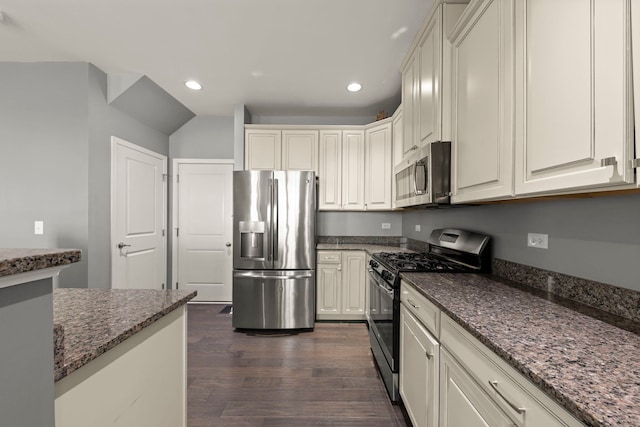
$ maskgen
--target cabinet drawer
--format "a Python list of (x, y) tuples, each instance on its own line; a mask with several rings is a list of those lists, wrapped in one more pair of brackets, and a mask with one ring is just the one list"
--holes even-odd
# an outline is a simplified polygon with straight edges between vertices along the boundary
[(414, 288), (403, 280), (401, 283), (401, 302), (411, 313), (419, 319), (436, 338), (438, 338), (440, 333), (440, 309), (432, 303)]
[(534, 385), (451, 319), (443, 314), (441, 320), (441, 333), (440, 337), (442, 346), (448, 349), (499, 407), (514, 420), (518, 421), (518, 425), (527, 426), (543, 426), (547, 427), (568, 426), (575, 427), (583, 425), (563, 408), (542, 392)]
[(325, 263), (323, 264), (332, 263), (341, 263), (341, 252), (337, 251), (318, 251), (317, 254), (317, 263)]

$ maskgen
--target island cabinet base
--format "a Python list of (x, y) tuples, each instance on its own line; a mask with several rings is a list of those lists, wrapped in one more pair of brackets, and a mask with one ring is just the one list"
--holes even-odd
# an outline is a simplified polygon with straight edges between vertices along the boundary
[(119, 427), (186, 427), (186, 304), (168, 314), (107, 352), (55, 383), (55, 413), (56, 427), (99, 427), (104, 426)]

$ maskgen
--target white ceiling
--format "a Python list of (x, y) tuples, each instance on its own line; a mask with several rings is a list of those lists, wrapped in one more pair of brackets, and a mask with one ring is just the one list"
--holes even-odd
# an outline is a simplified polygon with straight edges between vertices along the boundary
[[(232, 116), (235, 105), (245, 104), (254, 115), (366, 115), (390, 99), (397, 99), (400, 88), (400, 65), (433, 0), (0, 0), (0, 10), (5, 18), (0, 23), (0, 61), (17, 62), (79, 61), (92, 63), (108, 73), (136, 73), (145, 75), (198, 115)], [(184, 80), (197, 79), (205, 88), (195, 93), (184, 87)], [(356, 94), (347, 93), (345, 86), (352, 81), (362, 82), (363, 90)], [(397, 35), (403, 27), (408, 31)]]

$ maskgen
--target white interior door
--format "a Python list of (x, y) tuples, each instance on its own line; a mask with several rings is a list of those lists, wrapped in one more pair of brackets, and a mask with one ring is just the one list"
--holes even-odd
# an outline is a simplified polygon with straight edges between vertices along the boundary
[(116, 137), (112, 137), (112, 182), (111, 195), (112, 203), (111, 220), (112, 288), (164, 289), (166, 281), (166, 240), (164, 231), (166, 227), (166, 185), (165, 178), (167, 166), (167, 157), (135, 145)]
[(177, 270), (177, 282), (180, 289), (196, 290), (198, 294), (194, 301), (223, 302), (232, 302), (232, 217), (233, 213), (232, 194), (233, 164), (207, 163), (190, 163), (177, 160), (174, 169), (176, 175), (177, 209), (175, 221), (177, 225), (176, 235), (177, 263), (173, 265)]

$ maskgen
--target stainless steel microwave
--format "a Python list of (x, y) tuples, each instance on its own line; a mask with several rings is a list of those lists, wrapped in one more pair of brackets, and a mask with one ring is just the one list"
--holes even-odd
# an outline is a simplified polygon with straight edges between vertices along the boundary
[(451, 159), (451, 142), (432, 142), (418, 149), (399, 165), (395, 167), (394, 173), (395, 187), (395, 201), (398, 208), (412, 206), (446, 204), (450, 203)]

